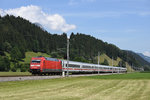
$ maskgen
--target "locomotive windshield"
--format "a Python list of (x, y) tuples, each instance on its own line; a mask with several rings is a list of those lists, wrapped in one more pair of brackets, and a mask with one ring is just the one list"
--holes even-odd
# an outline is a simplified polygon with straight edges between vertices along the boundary
[(32, 60), (32, 63), (40, 63), (42, 61), (40, 60)]

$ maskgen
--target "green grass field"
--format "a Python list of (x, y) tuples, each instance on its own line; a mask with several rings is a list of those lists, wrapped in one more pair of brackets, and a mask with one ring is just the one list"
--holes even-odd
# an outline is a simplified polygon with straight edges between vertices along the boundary
[(37, 80), (8, 82), (0, 82), (0, 100), (150, 100), (150, 73), (133, 73), (129, 74), (116, 75), (98, 76), (88, 76), (84, 77), (68, 78), (53, 79), (45, 80)]
[(122, 80), (129, 79), (137, 79), (135, 80), (140, 79), (138, 80), (143, 79), (149, 79), (150, 81), (150, 72), (143, 73), (135, 72), (135, 73), (121, 74), (108, 75), (96, 76), (89, 76), (86, 78), (97, 79), (124, 79)]

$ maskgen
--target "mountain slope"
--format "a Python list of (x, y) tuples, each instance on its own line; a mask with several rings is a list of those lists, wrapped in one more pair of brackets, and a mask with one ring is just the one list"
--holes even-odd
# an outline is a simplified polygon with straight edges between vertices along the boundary
[[(24, 19), (19, 17), (9, 16), (8, 15), (4, 17), (0, 17), (0, 54), (1, 56), (5, 56), (4, 52), (10, 53), (11, 57), (11, 61), (16, 61), (25, 58), (25, 52), (29, 51), (34, 52), (41, 52), (49, 54), (53, 57), (64, 59), (66, 59), (66, 51), (67, 35), (64, 33), (60, 35), (56, 34), (51, 34), (46, 31), (44, 31), (39, 27), (37, 25), (33, 24), (28, 21)], [(124, 50), (120, 50), (119, 48), (112, 44), (108, 44), (108, 43), (96, 38), (89, 35), (87, 35), (79, 33), (76, 34), (72, 33), (70, 37), (70, 60), (78, 60), (86, 62), (95, 63), (97, 63), (97, 53), (101, 51), (101, 54), (106, 54), (110, 59), (112, 58), (115, 60), (120, 59), (120, 61), (124, 62), (128, 62), (129, 65), (133, 65), (137, 67), (149, 65), (150, 67), (150, 63), (147, 62), (142, 58), (136, 54), (132, 52)], [(17, 55), (12, 55), (15, 54)]]
[(150, 57), (146, 56), (141, 53), (136, 53), (143, 58), (145, 60), (150, 63)]

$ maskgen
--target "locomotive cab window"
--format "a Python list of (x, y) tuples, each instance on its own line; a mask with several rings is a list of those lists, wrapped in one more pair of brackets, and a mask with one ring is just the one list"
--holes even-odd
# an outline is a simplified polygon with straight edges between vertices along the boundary
[(38, 60), (32, 60), (32, 63), (40, 63), (42, 61)]

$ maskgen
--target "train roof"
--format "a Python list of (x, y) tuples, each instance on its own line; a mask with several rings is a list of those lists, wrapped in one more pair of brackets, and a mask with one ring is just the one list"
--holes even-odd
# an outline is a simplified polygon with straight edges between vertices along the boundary
[(40, 56), (38, 57), (32, 57), (35, 58), (45, 58), (46, 60), (53, 61), (59, 61), (59, 60), (55, 58), (52, 58)]
[(45, 57), (46, 60), (55, 61), (60, 61), (58, 59), (54, 58)]

